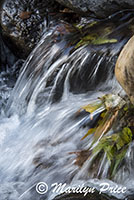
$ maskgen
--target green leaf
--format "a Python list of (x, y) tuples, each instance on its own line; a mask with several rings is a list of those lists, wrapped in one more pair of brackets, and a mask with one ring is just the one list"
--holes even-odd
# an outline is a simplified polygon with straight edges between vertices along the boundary
[(119, 137), (116, 144), (117, 150), (119, 150), (125, 145), (124, 140), (123, 140)]
[(97, 45), (105, 44), (110, 43), (116, 43), (117, 41), (117, 39), (111, 39), (103, 38), (99, 38), (97, 39), (92, 41), (92, 44)]
[(126, 127), (124, 128), (123, 128), (122, 132), (121, 137), (127, 145), (129, 143), (132, 141), (132, 137), (133, 135), (131, 130), (129, 129), (131, 128)]
[(113, 161), (115, 151), (114, 146), (115, 145), (110, 145), (112, 146), (106, 146), (105, 145), (104, 150), (106, 153), (107, 158), (110, 162), (111, 164), (112, 159)]
[(112, 172), (112, 178), (116, 173), (117, 169), (119, 165), (124, 158), (126, 154), (128, 147), (129, 146), (125, 146), (121, 151), (118, 155), (117, 153), (117, 156), (115, 158), (115, 162)]

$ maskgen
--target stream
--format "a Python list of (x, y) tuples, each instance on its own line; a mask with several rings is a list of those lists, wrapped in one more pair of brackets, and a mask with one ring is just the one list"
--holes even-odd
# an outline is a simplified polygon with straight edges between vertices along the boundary
[[(134, 32), (133, 24), (134, 20), (134, 14), (128, 12), (124, 14), (119, 13), (103, 21), (98, 22), (96, 32), (98, 31), (101, 36), (103, 29), (109, 29), (108, 36), (117, 39), (117, 43), (95, 45), (91, 44), (84, 44), (76, 49), (75, 46), (78, 43), (79, 33), (78, 29), (74, 29), (68, 24), (64, 22), (59, 22), (46, 30), (38, 44), (28, 57), (26, 61), (20, 60), (11, 63), (11, 68), (2, 69), (0, 75), (0, 200), (51, 200), (59, 194), (52, 190), (52, 184), (57, 183), (65, 183), (69, 186), (85, 184), (87, 186), (99, 188), (100, 184), (106, 182), (113, 186), (117, 185), (123, 187), (127, 187), (126, 193), (114, 194), (107, 193), (111, 198), (112, 194), (115, 198), (127, 200), (127, 196), (134, 194), (134, 144), (131, 145), (126, 155), (126, 164), (119, 169), (113, 181), (108, 179), (107, 168), (107, 163), (102, 161), (95, 168), (99, 166), (99, 170), (97, 174), (88, 170), (91, 161), (90, 158), (81, 167), (76, 164), (77, 157), (75, 153), (85, 149), (88, 149), (92, 141), (92, 136), (84, 140), (80, 140), (88, 130), (88, 126), (90, 119), (87, 113), (78, 112), (83, 106), (95, 101), (99, 97), (107, 93), (120, 94), (124, 93), (114, 77), (114, 70), (115, 62), (120, 51), (126, 42)], [(48, 191), (43, 194), (38, 194), (36, 186), (40, 182), (48, 184)], [(88, 23), (86, 21), (85, 28), (85, 32), (89, 33)], [(19, 72), (19, 66), (22, 66)]]

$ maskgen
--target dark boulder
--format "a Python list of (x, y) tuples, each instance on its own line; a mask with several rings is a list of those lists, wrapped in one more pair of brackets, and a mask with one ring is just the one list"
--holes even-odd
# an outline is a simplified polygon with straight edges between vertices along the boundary
[(17, 60), (16, 56), (13, 54), (5, 44), (1, 35), (1, 28), (0, 30), (0, 72), (4, 70), (5, 71), (9, 71), (9, 68), (13, 68), (12, 67)]
[(83, 0), (55, 0), (57, 1), (65, 6), (69, 7), (70, 8), (76, 12), (83, 15), (88, 16), (95, 16), (100, 18), (104, 18), (114, 13), (115, 12), (125, 9), (133, 9), (134, 7), (134, 1), (132, 0), (121, 0), (123, 1), (117, 0)]
[(30, 53), (33, 48), (38, 42), (42, 35), (44, 30), (47, 26), (48, 20), (49, 22), (49, 17), (48, 13), (53, 14), (51, 13), (57, 10), (57, 6), (61, 6), (59, 4), (49, 0), (14, 0), (15, 1), (9, 0), (2, 0), (3, 4), (1, 3), (0, 21), (3, 35), (7, 44), (12, 50), (14, 52), (22, 58), (24, 58)]

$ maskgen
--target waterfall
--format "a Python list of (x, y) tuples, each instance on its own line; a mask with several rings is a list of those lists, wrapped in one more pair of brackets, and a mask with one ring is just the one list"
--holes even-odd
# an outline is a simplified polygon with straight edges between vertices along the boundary
[[(95, 185), (96, 181), (96, 188), (99, 181), (100, 174), (102, 180), (107, 180), (107, 175), (108, 163), (104, 156), (100, 165), (98, 173), (89, 175), (88, 170), (93, 158), (88, 158), (82, 167), (76, 165), (77, 158), (75, 153), (85, 149), (88, 149), (92, 141), (92, 136), (89, 136), (88, 140), (80, 141), (88, 130), (88, 125), (90, 121), (88, 113), (79, 111), (82, 106), (97, 100), (97, 98), (107, 93), (119, 93), (122, 91), (114, 76), (114, 68), (117, 57), (124, 44), (130, 36), (123, 32), (124, 36), (119, 37), (118, 42), (114, 44), (95, 45), (89, 44), (85, 44), (75, 49), (80, 34), (77, 28), (61, 36), (56, 27), (60, 26), (68, 30), (67, 24), (61, 23), (60, 25), (56, 25), (45, 32), (40, 41), (24, 63), (17, 81), (10, 96), (5, 109), (5, 113), (1, 114), (0, 119), (0, 199), (28, 200), (30, 199), (35, 200), (44, 198), (50, 200), (56, 195), (50, 191), (42, 196), (36, 192), (35, 187), (38, 182), (45, 182), (49, 186), (54, 182), (71, 184), (86, 183)], [(120, 174), (126, 170), (122, 167), (115, 180), (120, 184), (129, 185), (131, 190), (134, 181), (130, 187), (129, 178), (130, 174), (128, 169), (127, 174), (121, 177), (122, 182), (119, 181)], [(128, 165), (131, 170), (131, 175), (133, 178), (132, 165), (130, 160), (133, 156), (133, 145), (127, 152)], [(119, 25), (109, 34), (113, 36), (120, 36), (116, 33), (119, 33), (126, 28), (126, 22), (123, 26)], [(133, 17), (128, 16), (127, 21), (128, 28), (133, 21)], [(111, 26), (111, 21), (106, 21), (107, 25)], [(105, 24), (102, 20), (101, 24)], [(123, 196), (117, 198), (125, 198)]]

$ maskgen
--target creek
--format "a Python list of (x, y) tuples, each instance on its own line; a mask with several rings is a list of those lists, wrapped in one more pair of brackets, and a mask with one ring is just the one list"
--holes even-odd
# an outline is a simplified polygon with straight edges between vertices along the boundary
[[(88, 130), (88, 126), (90, 119), (88, 113), (78, 113), (81, 107), (92, 102), (107, 93), (115, 93), (113, 94), (124, 93), (114, 77), (114, 72), (115, 62), (120, 51), (126, 42), (134, 34), (134, 14), (130, 12), (123, 14), (121, 12), (102, 21), (98, 21), (96, 26), (90, 27), (87, 21), (83, 27), (85, 34), (89, 35), (92, 30), (98, 32), (100, 36), (104, 34), (103, 30), (106, 30), (106, 36), (118, 41), (114, 42), (101, 44), (86, 44), (85, 41), (80, 46), (76, 46), (80, 40), (80, 33), (78, 29), (74, 29), (67, 23), (61, 22), (46, 30), (39, 43), (31, 53), (25, 62), (21, 60), (12, 65), (11, 69), (2, 69), (0, 76), (0, 147), (0, 200), (30, 200), (28, 199), (36, 200), (45, 199), (52, 200), (57, 194), (53, 193), (50, 186), (55, 183), (65, 183), (68, 185), (82, 185), (83, 183), (91, 187), (98, 188), (101, 183), (106, 182), (113, 186), (117, 185), (123, 187), (127, 187), (127, 193), (119, 193), (111, 194), (120, 199), (127, 199), (128, 194), (133, 194), (134, 180), (134, 144), (131, 145), (126, 155), (126, 164), (122, 166), (113, 180), (108, 180), (107, 168), (108, 163), (103, 159), (101, 163), (94, 163), (99, 167), (98, 174), (88, 170), (91, 161), (89, 157), (82, 167), (76, 165), (76, 154), (74, 153), (88, 148), (92, 141), (92, 136), (84, 140), (80, 140)], [(35, 187), (38, 182), (46, 182), (49, 188), (48, 192), (42, 195), (37, 193)], [(18, 73), (18, 63), (24, 63), (20, 71)]]

